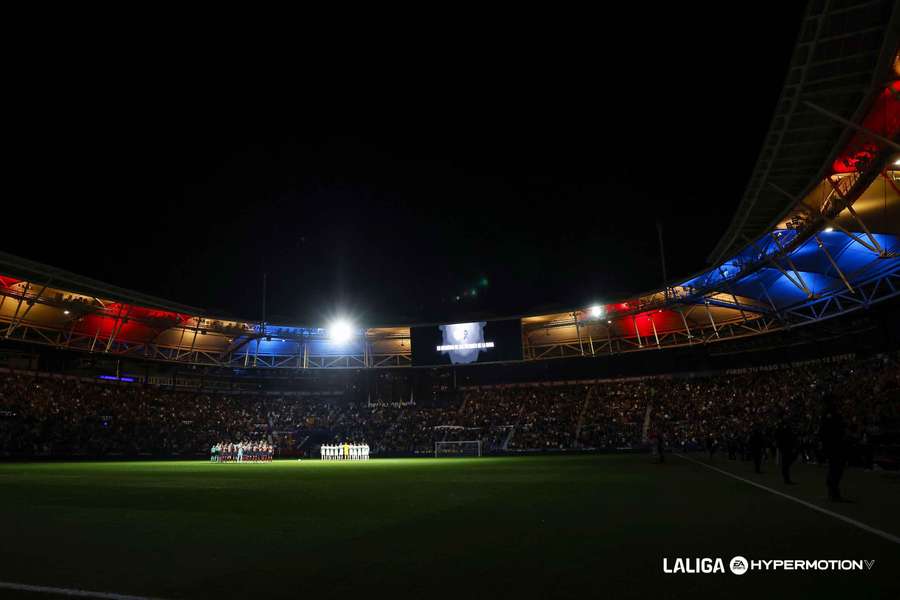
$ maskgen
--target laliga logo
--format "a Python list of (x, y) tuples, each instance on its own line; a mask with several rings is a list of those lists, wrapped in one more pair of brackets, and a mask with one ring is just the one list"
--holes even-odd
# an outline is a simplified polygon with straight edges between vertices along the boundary
[[(663, 558), (663, 572), (669, 574), (706, 574), (725, 573), (724, 564), (722, 558), (678, 558), (674, 559), (674, 563), (670, 564), (668, 558)], [(749, 570), (749, 561), (745, 558), (741, 556), (735, 556), (729, 563), (729, 567), (732, 573), (736, 575), (742, 575)]]
[(742, 575), (748, 571), (749, 565), (747, 559), (741, 556), (736, 556), (729, 562), (729, 567), (733, 574), (738, 575)]

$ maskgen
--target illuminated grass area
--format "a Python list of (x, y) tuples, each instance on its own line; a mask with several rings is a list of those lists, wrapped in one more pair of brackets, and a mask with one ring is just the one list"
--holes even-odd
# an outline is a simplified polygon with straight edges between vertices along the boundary
[[(857, 597), (872, 594), (900, 598), (900, 546), (800, 505), (674, 457), (658, 466), (646, 455), (448, 459), (373, 460), (367, 463), (295, 462), (223, 465), (195, 462), (0, 464), (0, 581), (173, 598), (336, 597), (530, 597), (628, 598), (654, 594), (665, 597), (712, 592), (737, 596)], [(756, 477), (747, 464), (718, 459), (717, 465), (895, 534), (900, 533), (900, 481), (895, 475), (849, 471), (844, 489), (856, 503), (834, 506), (824, 502), (824, 471), (816, 466), (797, 469), (798, 486), (781, 487), (772, 471)], [(663, 557), (722, 557), (726, 561), (738, 553), (749, 558), (829, 558), (877, 560), (873, 570), (859, 573), (817, 573), (664, 575)], [(0, 591), (0, 597), (37, 598), (41, 595)]]

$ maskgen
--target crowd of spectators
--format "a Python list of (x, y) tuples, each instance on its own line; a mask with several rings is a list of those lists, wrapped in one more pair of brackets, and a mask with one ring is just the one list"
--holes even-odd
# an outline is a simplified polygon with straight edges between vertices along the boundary
[(590, 386), (582, 385), (545, 386), (532, 385), (518, 387), (488, 388), (471, 392), (466, 396), (466, 408), (472, 410), (469, 414), (479, 420), (487, 434), (488, 448), (492, 450), (559, 450), (573, 447), (578, 415)]
[(254, 397), (167, 390), (156, 386), (113, 384), (86, 381), (75, 378), (40, 377), (33, 374), (2, 373), (0, 377), (0, 455), (88, 455), (139, 454), (162, 455), (196, 454), (208, 452), (212, 444), (219, 441), (255, 440), (264, 437), (268, 428), (260, 399)]
[(584, 447), (595, 448), (634, 448), (643, 442), (646, 436), (645, 425), (647, 419), (648, 409), (661, 385), (660, 380), (639, 380), (635, 381), (611, 381), (593, 387), (585, 405), (579, 437), (579, 444)]
[(789, 426), (798, 437), (802, 459), (817, 460), (816, 436), (824, 393), (836, 396), (850, 434), (863, 445), (900, 423), (900, 369), (896, 355), (883, 355), (863, 360), (848, 358), (778, 368), (688, 376), (584, 383), (496, 386), (464, 389), (423, 405), (411, 401), (346, 401), (340, 393), (309, 396), (183, 391), (149, 385), (102, 382), (25, 373), (0, 373), (0, 455), (200, 455), (214, 443), (267, 441), (283, 452), (317, 455), (318, 445), (344, 439), (370, 444), (373, 454), (432, 454), (435, 441), (481, 440), (484, 452), (558, 451), (580, 449), (645, 448), (660, 434), (669, 447), (726, 451), (730, 456), (745, 455), (747, 438), (758, 429), (771, 441), (776, 427)]
[(747, 442), (754, 430), (760, 433), (770, 451), (774, 452), (776, 429), (787, 427), (798, 440), (801, 458), (808, 461), (821, 462), (818, 434), (823, 414), (823, 397), (830, 396), (836, 400), (838, 410), (847, 425), (848, 441), (861, 453), (870, 453), (872, 442), (900, 426), (900, 364), (897, 356), (884, 355), (865, 360), (846, 360), (805, 364), (777, 370), (767, 369), (692, 379), (667, 381), (663, 392), (655, 392), (649, 424), (651, 431), (662, 433), (669, 445), (687, 449), (722, 450), (732, 457), (747, 455)]

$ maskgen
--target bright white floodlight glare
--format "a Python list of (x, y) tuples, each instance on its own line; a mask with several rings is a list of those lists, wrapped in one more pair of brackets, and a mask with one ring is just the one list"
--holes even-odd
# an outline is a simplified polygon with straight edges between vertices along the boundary
[(596, 318), (598, 318), (602, 316), (603, 312), (603, 308), (599, 305), (593, 305), (590, 309), (590, 313), (591, 317)]
[(834, 228), (832, 227), (827, 227), (823, 230), (826, 232), (830, 232), (829, 233), (834, 231)]
[(337, 320), (330, 325), (328, 329), (329, 336), (332, 341), (338, 343), (345, 343), (350, 340), (353, 334), (353, 327), (347, 320)]
[(895, 166), (900, 166), (900, 159), (897, 159), (894, 163)]

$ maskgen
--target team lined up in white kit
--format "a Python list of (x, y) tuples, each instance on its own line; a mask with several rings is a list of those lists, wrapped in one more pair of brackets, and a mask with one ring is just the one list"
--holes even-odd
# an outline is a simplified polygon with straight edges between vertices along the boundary
[(369, 460), (369, 448), (368, 444), (360, 444), (362, 445), (344, 443), (331, 445), (323, 444), (320, 449), (322, 460)]

